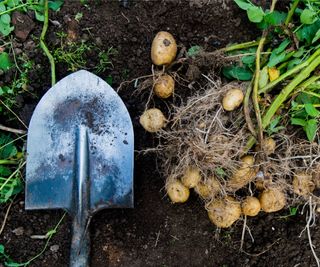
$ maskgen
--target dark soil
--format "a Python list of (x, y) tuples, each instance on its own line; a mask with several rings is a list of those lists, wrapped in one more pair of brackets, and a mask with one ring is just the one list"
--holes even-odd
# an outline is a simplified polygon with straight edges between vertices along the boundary
[[(262, 213), (256, 218), (248, 220), (248, 225), (254, 238), (254, 244), (246, 233), (244, 249), (252, 256), (239, 251), (243, 222), (239, 222), (231, 229), (217, 233), (215, 227), (211, 224), (201, 201), (194, 194), (186, 204), (172, 206), (163, 190), (164, 178), (159, 176), (154, 155), (143, 156), (136, 154), (135, 165), (135, 209), (104, 210), (95, 215), (91, 224), (91, 266), (97, 267), (112, 266), (252, 266), (316, 266), (309, 245), (306, 231), (299, 236), (305, 225), (305, 214), (280, 219), (280, 215), (287, 215), (289, 211), (273, 214)], [(232, 42), (248, 41), (256, 37), (259, 33), (250, 27), (245, 15), (231, 1), (221, 0), (187, 0), (172, 1), (133, 1), (129, 8), (121, 7), (117, 1), (93, 1), (89, 3), (88, 8), (80, 5), (78, 1), (67, 1), (60, 12), (52, 15), (52, 19), (62, 24), (62, 29), (50, 24), (49, 44), (55, 45), (54, 32), (67, 31), (67, 17), (73, 18), (79, 12), (83, 13), (79, 28), (80, 38), (89, 38), (96, 42), (103, 50), (112, 46), (118, 50), (118, 55), (113, 58), (113, 69), (99, 75), (102, 77), (111, 74), (114, 80), (114, 87), (118, 87), (121, 82), (151, 73), (150, 48), (152, 39), (156, 32), (163, 30), (170, 31), (176, 38), (178, 43), (188, 47), (199, 44), (211, 51)], [(63, 211), (25, 211), (22, 194), (15, 201), (0, 239), (8, 254), (17, 261), (24, 262), (39, 253), (45, 244), (45, 240), (31, 239), (31, 235), (43, 235), (49, 230), (53, 228), (62, 216)], [(58, 231), (51, 241), (48, 249), (30, 266), (57, 267), (68, 266), (70, 239), (70, 219), (65, 219)], [(139, 126), (138, 118), (144, 108), (145, 100), (132, 96), (133, 83), (120, 90), (120, 95), (129, 109), (135, 128), (136, 151), (152, 146), (156, 141)], [(37, 50), (29, 49), (28, 53), (38, 64), (42, 64), (42, 69), (32, 72), (30, 77), (32, 89), (41, 97), (49, 87), (49, 66), (45, 58)], [(38, 99), (27, 95), (21, 102), (20, 115), (27, 123)], [(311, 228), (313, 240), (316, 250), (320, 245), (320, 227)], [(58, 65), (57, 72), (58, 80), (69, 74), (65, 66)], [(39, 24), (33, 33), (37, 35), (42, 30)], [(88, 58), (89, 64), (96, 64), (96, 58)], [(5, 206), (0, 215), (4, 218)]]

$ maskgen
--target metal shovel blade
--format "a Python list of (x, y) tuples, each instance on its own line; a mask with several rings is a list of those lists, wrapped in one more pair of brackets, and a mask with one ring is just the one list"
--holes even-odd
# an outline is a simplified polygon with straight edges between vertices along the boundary
[(73, 218), (73, 235), (70, 266), (88, 266), (87, 260), (89, 251), (89, 237), (85, 230), (88, 222), (88, 218), (100, 209), (120, 207), (133, 207), (133, 160), (134, 144), (132, 123), (127, 110), (121, 99), (111, 87), (103, 80), (87, 71), (82, 70), (68, 76), (60, 81), (45, 94), (37, 106), (30, 121), (27, 143), (26, 190), (26, 209), (66, 209)]

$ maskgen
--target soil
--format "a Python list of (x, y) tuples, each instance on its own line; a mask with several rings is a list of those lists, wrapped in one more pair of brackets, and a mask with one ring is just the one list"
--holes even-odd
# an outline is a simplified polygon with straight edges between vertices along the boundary
[[(112, 266), (248, 266), (316, 266), (309, 244), (306, 231), (302, 232), (305, 226), (305, 213), (301, 214), (302, 208), (297, 215), (288, 217), (289, 210), (274, 214), (263, 213), (247, 222), (255, 242), (246, 234), (244, 248), (247, 254), (239, 251), (243, 222), (239, 221), (233, 228), (219, 232), (209, 221), (202, 202), (192, 193), (191, 198), (186, 204), (172, 205), (167, 198), (163, 189), (165, 179), (158, 174), (155, 156), (136, 153), (135, 164), (135, 209), (116, 209), (104, 210), (95, 215), (90, 225), (91, 243), (91, 266), (97, 267)], [(260, 33), (250, 26), (244, 13), (238, 9), (232, 1), (222, 0), (165, 1), (132, 1), (127, 9), (121, 6), (118, 1), (91, 1), (87, 7), (80, 5), (79, 1), (66, 1), (60, 12), (51, 14), (52, 21), (59, 22), (50, 25), (48, 37), (50, 46), (56, 45), (54, 32), (67, 31), (69, 18), (73, 18), (79, 11), (84, 15), (79, 23), (79, 38), (89, 38), (103, 49), (113, 47), (117, 49), (118, 55), (113, 57), (113, 68), (102, 73), (101, 77), (112, 75), (115, 89), (121, 82), (151, 73), (150, 47), (153, 36), (160, 30), (170, 31), (176, 38), (178, 44), (188, 47), (199, 45), (213, 51), (231, 42), (250, 41)], [(32, 239), (32, 235), (44, 235), (49, 230), (53, 228), (62, 216), (63, 211), (24, 211), (24, 195), (19, 195), (15, 200), (3, 232), (0, 237), (0, 243), (4, 245), (7, 253), (18, 262), (26, 261), (41, 251), (46, 240)], [(30, 74), (30, 87), (39, 97), (24, 96), (17, 111), (21, 118), (27, 123), (38, 100), (50, 86), (49, 66), (44, 56), (30, 44), (31, 36), (21, 46), (36, 63), (43, 66)], [(70, 229), (71, 222), (69, 218), (64, 220), (49, 244), (49, 248), (29, 266), (60, 267), (68, 266), (71, 234)], [(156, 142), (151, 135), (145, 132), (138, 123), (138, 119), (145, 106), (146, 98), (132, 97), (133, 83), (123, 88), (119, 93), (128, 108), (132, 118), (135, 130), (135, 147), (137, 151), (153, 146)], [(311, 229), (313, 242), (316, 249), (320, 246), (320, 227), (316, 225)], [(66, 66), (60, 64), (57, 68), (57, 79), (61, 79), (69, 73)], [(87, 57), (89, 67), (97, 63), (96, 58)], [(32, 34), (38, 36), (42, 27), (38, 24)], [(3, 207), (0, 215), (3, 219), (7, 207)]]

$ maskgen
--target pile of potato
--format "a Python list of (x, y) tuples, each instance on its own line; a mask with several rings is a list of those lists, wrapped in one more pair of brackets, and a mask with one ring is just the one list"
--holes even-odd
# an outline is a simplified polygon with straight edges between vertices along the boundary
[[(278, 184), (261, 176), (260, 165), (255, 158), (255, 154), (254, 150), (252, 154), (245, 155), (240, 158), (240, 166), (225, 180), (219, 179), (213, 175), (210, 177), (204, 176), (204, 171), (196, 165), (192, 165), (185, 167), (183, 174), (178, 177), (167, 177), (166, 189), (168, 196), (173, 203), (183, 203), (187, 201), (190, 195), (190, 190), (194, 190), (205, 203), (205, 207), (212, 223), (221, 228), (228, 228), (242, 216), (256, 216), (261, 210), (268, 213), (278, 211), (284, 208), (287, 203), (287, 199), (285, 189)], [(173, 37), (170, 33), (161, 31), (157, 34), (152, 43), (151, 54), (151, 58), (154, 65), (163, 67), (163, 71), (154, 78), (153, 91), (156, 96), (163, 99), (167, 99), (173, 95), (175, 86), (175, 82), (172, 76), (166, 72), (167, 67), (175, 60), (177, 52), (177, 44)], [(140, 123), (145, 130), (152, 133), (156, 133), (166, 126), (167, 120), (161, 110), (157, 108), (149, 108), (140, 116)], [(291, 182), (292, 191), (299, 196), (305, 197), (312, 193), (316, 186), (313, 177), (304, 171), (295, 174)], [(226, 113), (234, 111), (240, 108), (244, 100), (244, 90), (236, 87), (232, 87), (221, 96), (221, 105)], [(277, 144), (273, 138), (269, 137), (264, 139), (262, 149), (256, 146), (256, 151), (262, 150), (266, 156), (275, 153)], [(237, 196), (236, 192), (248, 187), (250, 183), (255, 189), (254, 193), (246, 195)], [(278, 73), (269, 72), (270, 80)]]

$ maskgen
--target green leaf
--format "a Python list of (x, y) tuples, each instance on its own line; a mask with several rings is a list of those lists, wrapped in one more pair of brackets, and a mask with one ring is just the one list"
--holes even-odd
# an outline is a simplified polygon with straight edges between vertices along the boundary
[(8, 6), (10, 7), (14, 7), (18, 5), (20, 0), (8, 0), (7, 3)]
[(1, 14), (1, 19), (2, 23), (6, 24), (10, 24), (11, 20), (11, 18), (9, 14), (3, 14), (2, 16)]
[(314, 23), (317, 17), (317, 13), (314, 11), (310, 9), (304, 9), (300, 16), (300, 20), (302, 24), (310, 24)]
[(302, 60), (298, 58), (295, 58), (293, 59), (288, 62), (287, 69), (288, 70), (292, 69), (294, 67), (302, 62)]
[(250, 21), (256, 23), (260, 23), (263, 19), (265, 14), (261, 7), (253, 6), (251, 6), (251, 7), (247, 9), (247, 15)]
[(304, 119), (296, 118), (291, 118), (291, 124), (293, 125), (297, 125), (305, 127), (307, 124), (307, 123)]
[(313, 39), (312, 38), (312, 43), (314, 43), (320, 39), (320, 28), (316, 33)]
[(0, 12), (2, 12), (6, 11), (6, 6), (4, 4), (0, 3)]
[(187, 54), (189, 57), (193, 57), (197, 55), (202, 51), (202, 47), (197, 45), (190, 47), (187, 52)]
[(3, 177), (8, 176), (12, 173), (10, 169), (9, 168), (2, 165), (0, 165), (0, 176)]
[(113, 77), (110, 75), (106, 77), (105, 81), (106, 81), (111, 87), (113, 83)]
[(250, 55), (242, 57), (242, 63), (249, 66), (255, 63), (255, 57), (256, 59), (255, 55)]
[(10, 58), (8, 53), (4, 52), (3, 51), (0, 55), (0, 69), (4, 71), (7, 71), (12, 65)]
[(1, 243), (0, 245), (0, 254), (5, 254), (5, 249), (3, 245)]
[(282, 62), (285, 60), (286, 56), (287, 53), (284, 51), (279, 54), (273, 53), (273, 51), (270, 57), (269, 61), (267, 65), (269, 67), (273, 67)]
[(278, 116), (272, 120), (268, 128), (267, 127), (267, 132), (269, 136), (270, 136), (275, 133), (277, 133), (281, 130), (286, 128), (283, 126), (278, 126), (279, 123), (281, 119), (281, 116)]
[(4, 36), (8, 36), (14, 29), (14, 27), (9, 25), (10, 24), (6, 24), (2, 23), (1, 19), (0, 22), (0, 33)]
[(269, 78), (268, 71), (268, 67), (266, 66), (260, 71), (259, 82), (259, 87), (260, 89), (267, 85), (268, 83)]
[(285, 40), (281, 42), (281, 43), (277, 48), (273, 50), (276, 54), (278, 54), (284, 51), (290, 43), (291, 41), (289, 39), (285, 39)]
[(39, 12), (40, 11), (35, 11), (35, 16), (37, 20), (43, 22), (44, 20), (44, 14)]
[(268, 25), (272, 25), (274, 26), (282, 24), (285, 20), (287, 16), (287, 13), (276, 11), (272, 11), (274, 12), (268, 13), (264, 16), (264, 20)]
[(51, 10), (55, 11), (58, 11), (61, 7), (63, 4), (63, 0), (52, 0), (54, 1), (50, 1), (48, 2), (48, 6)]
[(296, 32), (296, 35), (299, 41), (304, 41), (304, 40), (308, 43), (306, 44), (311, 44), (316, 34), (320, 28), (320, 20), (319, 18), (316, 22), (310, 25), (305, 25)]
[(312, 119), (307, 121), (307, 125), (304, 128), (305, 131), (308, 139), (311, 143), (314, 139), (317, 131), (317, 121), (316, 119)]
[(304, 105), (306, 111), (309, 116), (314, 117), (318, 117), (320, 113), (311, 103), (307, 103), (306, 105), (305, 103), (305, 107)]
[(234, 1), (240, 8), (244, 10), (248, 10), (249, 8), (253, 6), (253, 4), (247, 0), (234, 0)]
[(251, 71), (245, 68), (237, 66), (230, 66), (228, 67), (224, 67), (222, 72), (225, 77), (229, 79), (235, 79), (243, 81), (251, 80), (251, 79), (253, 75)]
[[(7, 159), (16, 155), (17, 153), (17, 148), (13, 145), (15, 144), (11, 143), (12, 139), (10, 136), (3, 134), (1, 134), (0, 137), (0, 147), (4, 147), (1, 149), (0, 150), (0, 159)], [(9, 143), (11, 144), (8, 144)]]
[(222, 178), (226, 176), (226, 172), (221, 167), (217, 167), (215, 170), (216, 175)]

